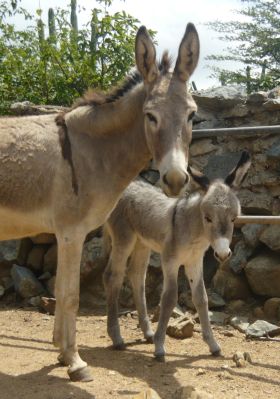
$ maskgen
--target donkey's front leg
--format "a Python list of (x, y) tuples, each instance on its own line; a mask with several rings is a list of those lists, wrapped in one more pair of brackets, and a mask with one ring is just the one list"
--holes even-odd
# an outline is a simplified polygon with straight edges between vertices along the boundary
[(165, 352), (164, 346), (166, 331), (169, 319), (175, 306), (176, 306), (178, 294), (177, 277), (178, 279), (178, 265), (173, 262), (164, 262), (163, 260), (162, 265), (164, 279), (164, 283), (160, 306), (160, 315), (158, 324), (156, 332), (154, 338), (155, 348), (155, 352), (154, 354), (157, 359), (161, 361), (164, 360)]
[(187, 275), (190, 285), (192, 293), (192, 299), (198, 313), (201, 325), (203, 337), (204, 340), (208, 345), (211, 353), (216, 356), (220, 355), (221, 349), (219, 345), (216, 341), (214, 337), (209, 318), (208, 309), (208, 299), (204, 283), (203, 276), (203, 259), (200, 259), (195, 265), (189, 266), (185, 266), (185, 271)]
[(81, 254), (83, 246), (84, 236), (72, 236), (64, 234), (57, 237), (58, 247), (58, 265), (57, 270), (55, 291), (56, 301), (56, 306), (54, 332), (53, 338), (55, 346), (59, 347), (61, 352), (59, 358), (62, 363), (69, 366), (68, 373), (72, 381), (92, 381), (91, 374), (87, 366), (87, 363), (82, 360), (79, 355), (76, 343), (76, 317), (79, 305), (80, 269)]

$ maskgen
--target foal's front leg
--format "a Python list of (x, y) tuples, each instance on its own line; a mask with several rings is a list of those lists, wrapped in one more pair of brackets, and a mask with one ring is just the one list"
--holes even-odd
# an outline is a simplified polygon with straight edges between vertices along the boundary
[(162, 265), (164, 281), (163, 291), (161, 299), (160, 308), (160, 315), (158, 324), (156, 332), (154, 338), (155, 347), (155, 351), (154, 355), (159, 361), (164, 360), (165, 352), (164, 344), (165, 340), (167, 325), (173, 310), (176, 305), (178, 297), (178, 286), (177, 282), (178, 276), (178, 271), (179, 265), (173, 261), (162, 261)]
[(54, 332), (53, 338), (55, 346), (59, 347), (61, 352), (59, 358), (62, 363), (69, 366), (68, 373), (72, 381), (91, 381), (92, 379), (87, 363), (82, 360), (79, 355), (76, 343), (76, 317), (79, 305), (80, 277), (80, 264), (84, 238), (85, 237), (65, 235), (57, 236), (58, 246), (58, 261), (55, 290), (56, 302), (56, 306)]
[(185, 271), (187, 275), (190, 285), (192, 293), (192, 299), (198, 313), (202, 329), (203, 339), (208, 345), (211, 353), (216, 356), (220, 355), (221, 349), (219, 345), (216, 341), (214, 337), (209, 318), (208, 309), (208, 299), (204, 283), (203, 276), (203, 259), (200, 259), (195, 265), (189, 266), (185, 266)]

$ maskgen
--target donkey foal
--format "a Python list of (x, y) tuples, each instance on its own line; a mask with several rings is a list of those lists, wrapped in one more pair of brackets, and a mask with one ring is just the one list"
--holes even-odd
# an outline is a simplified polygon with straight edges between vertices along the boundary
[[(250, 165), (250, 155), (244, 151), (236, 167), (224, 180), (216, 180), (211, 183), (207, 177), (189, 167), (188, 171), (194, 181), (199, 184), (204, 193), (196, 193), (187, 198), (174, 199), (166, 197), (159, 189), (138, 180), (129, 185), (104, 227), (104, 252), (108, 254), (109, 260), (104, 275), (104, 282), (107, 295), (108, 315), (107, 329), (115, 348), (119, 349), (125, 346), (121, 336), (118, 320), (118, 307), (117, 303), (127, 264), (128, 264), (128, 276), (132, 285), (135, 304), (138, 312), (140, 326), (147, 340), (153, 341), (153, 333), (149, 320), (146, 307), (145, 290), (145, 278), (151, 249), (161, 254), (164, 283), (158, 327), (154, 337), (155, 349), (155, 356), (162, 358), (165, 354), (164, 344), (166, 328), (172, 311), (177, 301), (177, 279), (179, 266), (183, 264), (191, 286), (193, 301), (199, 315), (204, 340), (208, 345), (211, 353), (217, 356), (220, 352), (220, 348), (213, 335), (208, 315), (208, 301), (203, 279), (203, 255), (210, 245), (214, 250), (215, 257), (221, 262), (226, 261), (231, 255), (230, 244), (232, 237), (235, 218), (240, 214), (240, 204), (235, 192), (243, 180)], [(111, 242), (111, 251), (109, 256), (110, 247), (109, 238)]]

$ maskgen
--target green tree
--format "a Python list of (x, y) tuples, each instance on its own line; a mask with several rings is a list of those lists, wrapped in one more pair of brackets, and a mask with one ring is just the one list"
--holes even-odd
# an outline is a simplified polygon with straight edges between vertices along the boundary
[(218, 78), (222, 84), (237, 83), (246, 84), (248, 92), (261, 89), (270, 89), (280, 84), (280, 4), (279, 0), (240, 0), (243, 4), (243, 8), (235, 12), (242, 17), (239, 21), (222, 22), (216, 21), (207, 23), (208, 26), (220, 34), (220, 39), (231, 43), (235, 41), (236, 47), (230, 46), (226, 48), (226, 54), (212, 55), (206, 58), (214, 62), (223, 61), (238, 61), (244, 64), (244, 68), (234, 71), (227, 70), (216, 66), (212, 67), (213, 71), (213, 76)]
[[(90, 86), (105, 89), (119, 82), (134, 63), (134, 41), (136, 32), (138, 28), (138, 20), (124, 12), (110, 13), (111, 0), (98, 0), (100, 7), (92, 10), (91, 20), (78, 30), (78, 24), (77, 1), (72, 1), (71, 6), (66, 9), (58, 8), (54, 10), (50, 9), (48, 15), (48, 27), (43, 22), (42, 10), (38, 10), (35, 16), (30, 14), (19, 5), (15, 8), (11, 5), (11, 1), (5, 0), (0, 2), (0, 113), (7, 113), (11, 102), (27, 100), (38, 103), (69, 105)], [(29, 26), (22, 30), (18, 30), (13, 23), (13, 17), (17, 14), (22, 14), (28, 21)]]

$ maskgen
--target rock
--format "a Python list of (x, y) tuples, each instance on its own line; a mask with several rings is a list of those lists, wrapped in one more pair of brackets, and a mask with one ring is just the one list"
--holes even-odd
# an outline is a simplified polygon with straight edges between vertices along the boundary
[(260, 92), (254, 92), (249, 95), (248, 94), (247, 100), (247, 104), (258, 105), (263, 103), (268, 100), (268, 95), (267, 93), (263, 91), (258, 91)]
[(226, 313), (222, 312), (208, 311), (210, 322), (213, 324), (221, 325), (225, 324), (225, 320), (229, 317), (228, 316)]
[(45, 272), (38, 277), (38, 280), (43, 281), (51, 279), (52, 275), (51, 276), (50, 272), (46, 271), (48, 272)]
[(39, 306), (43, 311), (52, 315), (56, 314), (55, 313), (56, 300), (55, 298), (41, 297), (40, 300)]
[(23, 266), (26, 264), (29, 252), (30, 252), (33, 246), (33, 243), (31, 239), (27, 237), (20, 240), (19, 251), (18, 250), (17, 263), (18, 265)]
[(97, 264), (95, 261), (100, 257), (102, 249), (102, 238), (98, 237), (94, 237), (88, 241), (84, 243), (81, 261), (81, 275), (83, 275), (83, 277), (87, 276), (94, 268)]
[(235, 316), (230, 319), (230, 325), (242, 333), (245, 333), (250, 324), (247, 317), (237, 316)]
[(242, 240), (238, 242), (237, 243), (234, 248), (233, 254), (229, 261), (229, 265), (232, 270), (236, 273), (240, 273), (243, 270), (247, 263), (247, 259), (252, 255), (253, 251), (252, 247), (250, 247)]
[(5, 263), (5, 262), (0, 264), (0, 280), (6, 277), (10, 277), (12, 265), (12, 263)]
[(188, 316), (183, 316), (173, 321), (168, 325), (166, 333), (170, 336), (175, 338), (182, 339), (192, 337), (193, 333), (194, 323)]
[(15, 115), (39, 115), (50, 114), (67, 111), (69, 109), (68, 108), (60, 106), (46, 105), (36, 105), (29, 101), (22, 101), (24, 102), (19, 102), (13, 103), (10, 107), (11, 112)]
[(280, 139), (278, 139), (266, 152), (267, 158), (270, 160), (276, 160), (276, 161), (280, 160)]
[(268, 335), (272, 337), (280, 334), (280, 327), (267, 322), (263, 320), (258, 320), (251, 324), (250, 324), (246, 330), (246, 335), (247, 337), (256, 338), (266, 336)]
[(56, 243), (56, 238), (54, 234), (47, 233), (43, 233), (36, 236), (30, 238), (34, 244), (52, 244)]
[(268, 92), (268, 98), (270, 98), (274, 99), (280, 97), (280, 87), (276, 87), (274, 88), (269, 91)]
[(54, 298), (55, 296), (55, 286), (56, 276), (51, 277), (48, 281), (47, 279), (46, 286), (48, 291)]
[(39, 306), (41, 302), (41, 297), (39, 296), (34, 296), (36, 297), (31, 297), (28, 301), (29, 304), (35, 307), (39, 307)]
[(221, 86), (193, 93), (193, 97), (199, 107), (205, 109), (213, 111), (221, 112), (222, 110), (231, 108), (237, 104), (245, 103), (246, 95), (246, 91), (243, 86), (231, 85), (226, 86)]
[(233, 358), (232, 358), (235, 363), (237, 367), (246, 367), (248, 363), (252, 363), (251, 357), (249, 353), (247, 352), (241, 353), (243, 352), (238, 351), (234, 353)]
[[(177, 304), (175, 308), (173, 310), (171, 316), (171, 318), (177, 318), (185, 316), (185, 313), (179, 305)], [(152, 322), (158, 322), (160, 313), (160, 305), (158, 305), (155, 310), (152, 317)]]
[(264, 311), (262, 307), (260, 306), (258, 306), (254, 308), (253, 313), (254, 317), (256, 317), (258, 319), (264, 319), (265, 317)]
[(14, 287), (14, 283), (12, 278), (10, 277), (2, 277), (1, 282), (5, 290), (5, 293), (9, 293), (13, 291)]
[(226, 303), (225, 302), (223, 298), (218, 294), (212, 290), (210, 289), (207, 290), (208, 300), (208, 305), (209, 309), (213, 309), (217, 308), (224, 307)]
[(28, 255), (27, 262), (26, 262), (29, 267), (35, 272), (37, 272), (41, 271), (43, 265), (43, 261), (46, 250), (46, 247), (41, 245), (35, 245), (31, 250)]
[(161, 399), (157, 392), (150, 388), (148, 388), (138, 394), (132, 397), (134, 398), (131, 399)]
[(175, 395), (173, 399), (214, 399), (213, 395), (210, 394), (193, 386), (189, 385), (189, 386), (180, 387), (180, 388), (176, 390)]
[(258, 246), (259, 242), (259, 238), (262, 232), (265, 228), (266, 227), (265, 225), (255, 224), (245, 224), (241, 229), (242, 233), (244, 237), (245, 243), (254, 249)]
[(280, 109), (280, 99), (278, 98), (276, 99), (268, 99), (264, 104), (263, 102), (263, 106), (267, 111), (278, 110)]
[(5, 262), (15, 262), (17, 259), (19, 249), (20, 245), (20, 241), (18, 240), (8, 240), (6, 241), (1, 241), (0, 244), (0, 263)]
[(188, 292), (184, 292), (180, 293), (178, 300), (179, 305), (188, 309), (190, 309), (196, 311), (196, 309), (192, 301), (192, 295), (190, 290), (186, 291)]
[(12, 277), (15, 285), (15, 289), (19, 294), (22, 298), (28, 298), (42, 294), (45, 291), (42, 285), (37, 279), (31, 270), (27, 268), (21, 266), (13, 265), (11, 272)]
[(272, 204), (273, 200), (270, 194), (266, 192), (255, 193), (247, 189), (241, 189), (238, 195), (239, 198), (242, 206), (243, 212), (246, 214), (258, 214), (271, 215)]
[(226, 300), (243, 299), (247, 299), (250, 294), (250, 290), (247, 282), (245, 277), (243, 273), (236, 275), (229, 269), (228, 265), (226, 269), (219, 268), (213, 279), (212, 284), (214, 290)]
[(190, 147), (190, 153), (191, 157), (193, 157), (210, 153), (217, 150), (216, 146), (213, 145), (211, 139), (201, 139), (192, 143)]
[(5, 294), (5, 290), (4, 286), (0, 285), (0, 298)]
[(228, 305), (228, 310), (232, 312), (239, 312), (246, 304), (246, 302), (242, 300), (232, 300)]
[(261, 242), (262, 242), (268, 246), (268, 247), (274, 251), (280, 251), (280, 225), (270, 225), (264, 229), (259, 238)]
[(270, 319), (274, 319), (277, 320), (280, 309), (280, 298), (271, 298), (267, 300), (264, 305), (264, 311), (266, 318)]
[(250, 260), (247, 264), (245, 268), (245, 272), (250, 286), (252, 290), (255, 294), (260, 295), (271, 297), (280, 297), (280, 260), (279, 256), (271, 253), (263, 253)]
[(57, 264), (57, 244), (53, 244), (47, 251), (44, 256), (43, 264), (43, 268), (44, 272), (49, 272), (53, 274), (56, 272)]

